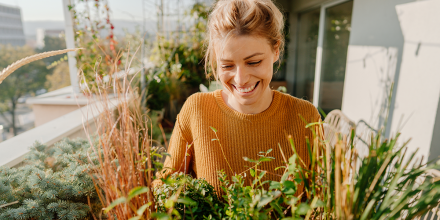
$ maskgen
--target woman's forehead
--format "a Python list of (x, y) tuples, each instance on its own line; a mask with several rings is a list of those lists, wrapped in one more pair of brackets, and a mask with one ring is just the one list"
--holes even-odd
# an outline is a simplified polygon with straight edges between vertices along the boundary
[(269, 44), (265, 38), (259, 37), (250, 36), (244, 35), (246, 36), (231, 37), (228, 41), (222, 42), (218, 42), (215, 46), (216, 54), (218, 54), (218, 59), (222, 60), (226, 60), (245, 59), (251, 56), (260, 56), (270, 52), (271, 48)]

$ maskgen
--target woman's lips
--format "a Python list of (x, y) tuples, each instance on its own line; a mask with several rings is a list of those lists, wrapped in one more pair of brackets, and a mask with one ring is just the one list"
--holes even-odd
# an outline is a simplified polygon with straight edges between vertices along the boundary
[(260, 81), (257, 82), (257, 83), (251, 86), (243, 88), (238, 88), (234, 85), (232, 85), (235, 89), (237, 91), (240, 93), (245, 94), (251, 93), (256, 89), (259, 84)]

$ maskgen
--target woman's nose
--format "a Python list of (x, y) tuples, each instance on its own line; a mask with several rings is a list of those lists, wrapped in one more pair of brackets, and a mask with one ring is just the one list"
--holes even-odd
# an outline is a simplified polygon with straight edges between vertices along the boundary
[(237, 67), (237, 70), (235, 75), (234, 78), (235, 83), (239, 85), (245, 85), (248, 81), (250, 76), (247, 72), (243, 67)]

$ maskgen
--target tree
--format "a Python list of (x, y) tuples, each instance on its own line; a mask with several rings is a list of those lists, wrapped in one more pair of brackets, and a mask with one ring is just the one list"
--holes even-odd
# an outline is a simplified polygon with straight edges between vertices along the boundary
[(46, 77), (46, 81), (45, 86), (48, 90), (48, 91), (52, 91), (66, 87), (71, 85), (69, 70), (68, 63), (65, 61), (61, 61), (63, 62), (58, 63), (53, 70), (52, 74), (48, 74)]
[[(44, 47), (40, 49), (36, 49), (36, 52), (41, 53), (51, 51), (66, 49), (66, 45), (64, 37), (57, 37), (45, 36), (44, 39)], [(55, 56), (46, 58), (45, 57), (44, 62), (48, 65), (60, 60), (67, 56), (68, 55), (63, 54)]]
[[(19, 97), (29, 93), (33, 94), (38, 90), (44, 88), (44, 85), (48, 71), (43, 61), (39, 60), (24, 66), (18, 69), (4, 80), (0, 85), (0, 116), (2, 116), (9, 125), (8, 125), (13, 131), (14, 135), (17, 135), (17, 131), (15, 117), (15, 110), (16, 110)], [(22, 47), (13, 47), (9, 45), (0, 45), (0, 68), (2, 69), (16, 61), (31, 55), (36, 54), (34, 50), (26, 46)], [(10, 113), (12, 119), (9, 119), (5, 116), (5, 112)]]

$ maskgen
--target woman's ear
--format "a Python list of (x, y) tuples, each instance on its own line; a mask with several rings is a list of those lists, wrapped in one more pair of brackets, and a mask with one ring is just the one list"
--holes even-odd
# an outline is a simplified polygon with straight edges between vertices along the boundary
[(275, 51), (273, 52), (275, 52), (274, 56), (275, 54), (274, 58), (273, 63), (277, 62), (279, 60), (280, 56), (280, 50), (279, 45), (280, 47), (280, 42), (278, 42), (274, 47)]
[(278, 47), (275, 51), (273, 63), (277, 62), (279, 60), (280, 56), (280, 50)]

